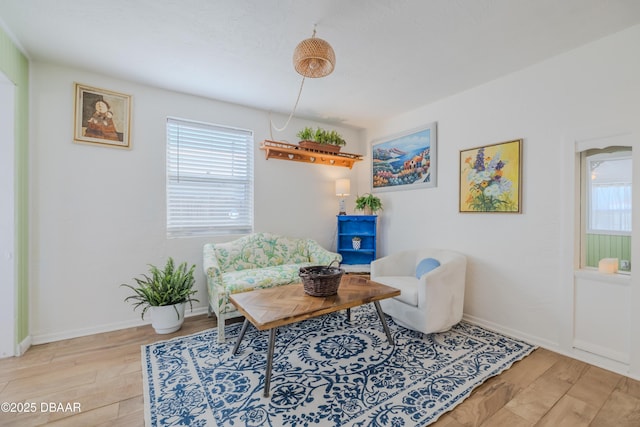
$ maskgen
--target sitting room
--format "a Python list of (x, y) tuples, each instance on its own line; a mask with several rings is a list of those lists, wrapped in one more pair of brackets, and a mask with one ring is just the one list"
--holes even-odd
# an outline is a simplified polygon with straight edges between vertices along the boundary
[[(639, 426), (640, 415), (640, 285), (632, 273), (640, 252), (640, 238), (632, 239), (640, 197), (640, 57), (640, 2), (635, 0), (397, 1), (370, 0), (297, 2), (292, 0), (79, 1), (1, 0), (0, 5), (0, 231), (0, 426), (72, 425), (475, 426)], [(149, 282), (171, 287), (179, 281), (183, 287), (175, 302), (150, 303)], [(166, 306), (179, 324), (156, 328), (157, 308)]]

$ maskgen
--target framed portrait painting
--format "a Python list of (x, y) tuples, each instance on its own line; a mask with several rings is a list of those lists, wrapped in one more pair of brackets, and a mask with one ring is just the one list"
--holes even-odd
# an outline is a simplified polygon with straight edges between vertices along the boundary
[(521, 213), (522, 189), (522, 139), (499, 143), (460, 151), (460, 177), (459, 212), (484, 212)]
[(436, 160), (437, 152), (436, 121), (425, 126), (379, 140), (373, 143), (372, 150), (372, 188), (375, 192), (422, 188), (436, 186)]
[(131, 103), (131, 96), (103, 89), (88, 86), (76, 83), (75, 90), (74, 135), (74, 141), (78, 143), (91, 144), (121, 148), (131, 148), (130, 137)]

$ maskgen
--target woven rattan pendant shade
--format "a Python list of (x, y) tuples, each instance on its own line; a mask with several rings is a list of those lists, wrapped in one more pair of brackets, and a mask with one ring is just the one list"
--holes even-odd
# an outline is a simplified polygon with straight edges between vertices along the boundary
[(293, 62), (295, 69), (298, 73), (306, 77), (315, 78), (323, 77), (328, 75), (333, 71), (335, 64), (335, 54), (330, 44), (322, 39), (313, 37), (304, 40), (298, 44), (294, 51)]
[(335, 64), (335, 54), (330, 44), (324, 40), (315, 37), (316, 31), (314, 26), (312, 37), (302, 41), (296, 46), (293, 56), (293, 64), (296, 71), (303, 76), (297, 98), (292, 111), (283, 127), (279, 128), (274, 126), (271, 121), (271, 127), (280, 132), (286, 129), (296, 110), (301, 96), (304, 83), (306, 78), (318, 78), (327, 76), (333, 72)]

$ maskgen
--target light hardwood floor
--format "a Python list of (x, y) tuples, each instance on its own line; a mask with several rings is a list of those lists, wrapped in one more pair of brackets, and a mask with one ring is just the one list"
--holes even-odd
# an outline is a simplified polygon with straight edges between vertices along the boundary
[[(36, 403), (36, 413), (13, 414), (0, 412), (0, 426), (144, 426), (140, 346), (146, 344), (215, 327), (215, 320), (202, 315), (188, 318), (180, 331), (164, 336), (157, 336), (150, 326), (146, 326), (34, 346), (23, 357), (0, 360), (0, 403)], [(473, 392), (471, 396), (452, 411), (443, 415), (433, 426), (440, 427), (501, 426), (511, 427), (530, 426), (585, 426), (640, 427), (640, 382), (543, 349), (538, 349), (502, 374), (487, 381)], [(56, 409), (72, 409), (76, 401), (80, 406), (81, 412), (60, 412), (42, 411), (44, 405), (49, 409), (48, 402), (70, 406)]]

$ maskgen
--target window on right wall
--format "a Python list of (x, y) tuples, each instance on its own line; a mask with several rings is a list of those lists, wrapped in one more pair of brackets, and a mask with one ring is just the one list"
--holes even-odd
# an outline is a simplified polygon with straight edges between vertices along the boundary
[(632, 217), (632, 160), (630, 147), (609, 147), (604, 149), (593, 149), (582, 152), (582, 186), (583, 190), (581, 195), (583, 211), (582, 267), (598, 267), (599, 261), (604, 258), (618, 258), (618, 271), (630, 273)]

